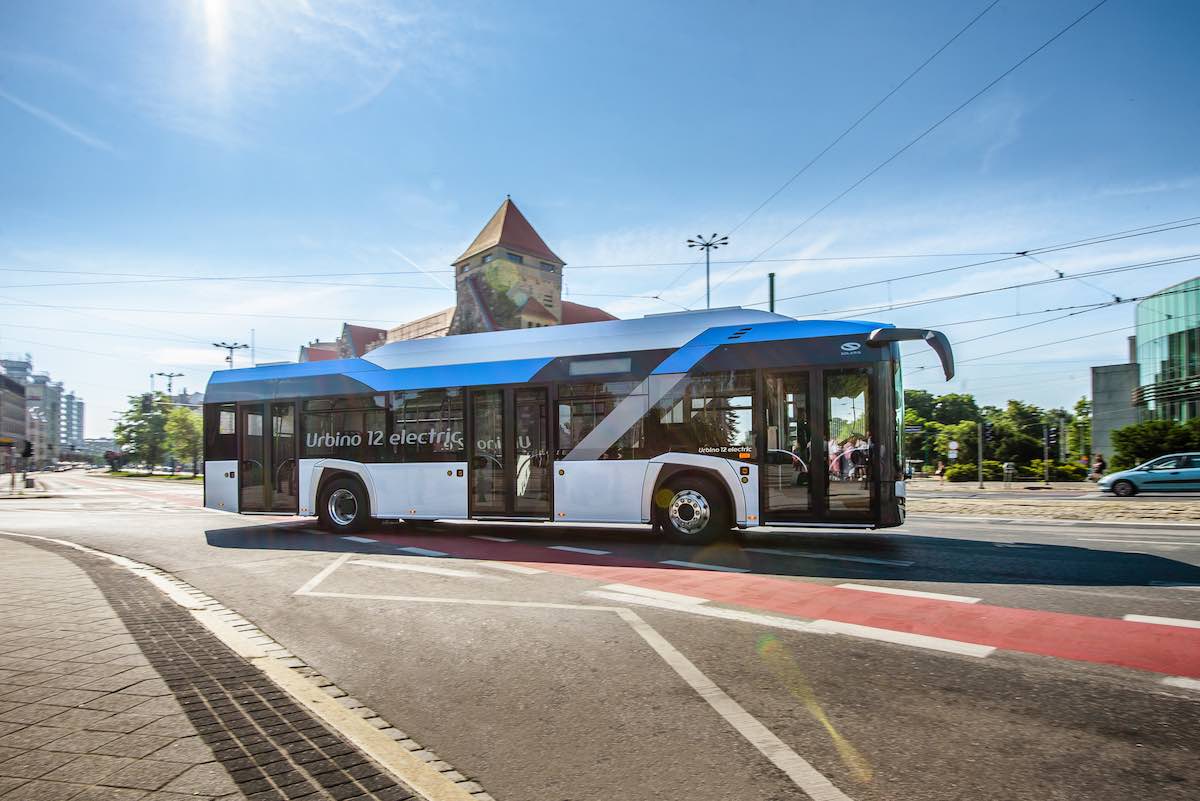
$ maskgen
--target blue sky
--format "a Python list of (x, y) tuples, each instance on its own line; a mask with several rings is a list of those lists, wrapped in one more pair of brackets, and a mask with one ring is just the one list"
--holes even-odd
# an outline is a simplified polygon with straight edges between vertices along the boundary
[[(298, 344), (335, 335), (341, 319), (387, 327), (452, 304), (447, 267), (509, 192), (567, 266), (567, 297), (627, 316), (703, 305), (703, 267), (591, 268), (587, 265), (680, 263), (695, 256), (682, 245), (689, 235), (729, 231), (840, 132), (985, 7), (988, 2), (570, 3), (424, 3), (216, 0), (75, 3), (41, 0), (6, 4), (0, 51), (0, 352), (24, 352), (89, 401), (88, 436), (105, 435), (125, 395), (146, 389), (151, 371), (183, 371), (182, 384), (199, 389), (222, 357), (208, 342), (256, 338), (259, 361), (294, 358)], [(1194, 46), (1200, 7), (1190, 2), (1112, 0), (828, 210), (764, 254), (764, 259), (890, 254), (1009, 252), (1200, 214), (1200, 58)], [(972, 392), (990, 404), (1016, 397), (1044, 405), (1069, 405), (1088, 390), (1088, 366), (1124, 360), (1124, 332), (1087, 335), (1132, 324), (1132, 305), (1115, 306), (993, 337), (997, 331), (1058, 316), (1063, 312), (981, 322), (981, 318), (1144, 294), (1200, 273), (1198, 261), (859, 315), (906, 325), (944, 326), (966, 364), (953, 384), (940, 383), (919, 350), (910, 359), (909, 386)], [(1094, 2), (1003, 0), (815, 165), (733, 234), (720, 259), (749, 259), (1089, 8)], [(980, 259), (957, 257), (807, 262), (714, 265), (714, 306), (763, 302), (771, 269), (783, 297), (888, 278), (889, 284), (781, 302), (778, 311), (800, 317), (995, 287), (1200, 252), (1199, 228), (1190, 228), (917, 279), (899, 276)], [(992, 354), (1071, 337), (1080, 340), (988, 358)]]

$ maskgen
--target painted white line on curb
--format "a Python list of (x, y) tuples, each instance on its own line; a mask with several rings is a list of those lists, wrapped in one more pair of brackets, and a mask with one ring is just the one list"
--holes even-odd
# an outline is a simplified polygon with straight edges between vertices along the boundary
[(472, 563), (477, 566), (487, 568), (525, 575), (545, 574), (547, 571), (522, 565), (491, 561), (477, 561)]
[(632, 610), (619, 608), (617, 612), (656, 653), (723, 718), (751, 744), (784, 773), (813, 801), (851, 801), (851, 799), (711, 680), (669, 642)]
[(912, 566), (914, 562), (906, 560), (893, 560), (833, 554), (827, 554), (767, 548), (744, 548), (743, 550), (757, 553), (822, 560), (841, 561), (902, 567)]
[(1168, 686), (1192, 690), (1200, 690), (1200, 680), (1183, 677), (1168, 677), (1161, 680), (1161, 684)]
[(680, 560), (661, 560), (659, 564), (669, 565), (679, 567), (692, 568), (726, 572), (736, 572), (741, 573), (750, 572), (749, 568), (734, 567), (721, 565), (717, 565)]
[(1195, 542), (1177, 541), (1145, 540), (1123, 539), (1089, 538), (1075, 538), (1080, 541), (1122, 544), (1144, 544), (1170, 546), (1200, 546), (1200, 541)]
[(468, 535), (473, 538), (483, 540), (505, 543), (515, 542), (515, 539), (503, 537), (486, 535)]
[(447, 557), (448, 553), (412, 546), (407, 547), (398, 547), (397, 550), (412, 555), (430, 557)]
[(582, 547), (559, 545), (548, 546), (550, 549), (569, 552), (592, 555), (608, 555), (612, 552), (603, 550)]
[(813, 629), (903, 645), (907, 645), (954, 654), (981, 658), (988, 656), (996, 650), (995, 646), (990, 646), (868, 626), (828, 620), (817, 620), (812, 623)]
[(1025, 543), (994, 543), (991, 544), (995, 547), (1014, 548), (1023, 549), (1044, 547), (1042, 545)]
[(850, 583), (837, 584), (837, 588), (921, 598), (971, 604), (979, 602), (981, 598), (906, 589)]
[(358, 543), (362, 543), (366, 544), (371, 543), (377, 543), (377, 540), (364, 537), (352, 536), (341, 536), (340, 539)]
[(502, 577), (488, 575), (472, 571), (415, 564), (393, 563), (370, 560), (352, 560), (350, 564), (404, 571), (452, 577), (467, 578), (477, 578), (495, 581), (507, 581)]
[(1153, 616), (1130, 614), (1122, 616), (1125, 621), (1152, 624), (1200, 629), (1200, 620), (1196, 620)]
[(296, 595), (302, 595), (309, 594), (312, 590), (350, 558), (353, 554), (347, 553), (341, 555), (311, 578), (293, 594)]
[(637, 586), (619, 583), (604, 585), (599, 589), (611, 592), (636, 595), (683, 604), (703, 604), (708, 603), (710, 599)]

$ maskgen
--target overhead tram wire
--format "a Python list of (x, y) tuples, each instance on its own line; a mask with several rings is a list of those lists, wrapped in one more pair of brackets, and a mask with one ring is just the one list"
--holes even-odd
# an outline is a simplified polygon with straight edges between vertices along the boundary
[(789, 178), (732, 228), (727, 231), (725, 235), (730, 235), (741, 228), (820, 160), (880, 107), (906, 85), (927, 66), (971, 28), (997, 4), (1000, 0), (993, 0), (943, 44), (914, 69), (898, 84), (872, 105)]
[[(986, 289), (903, 302), (827, 310), (813, 313), (809, 316), (822, 317), (833, 315), (840, 315), (900, 310), (981, 295), (1071, 280), (1073, 276), (1065, 274), (1063, 278), (1056, 277)], [(1076, 274), (1084, 277), (1111, 274), (1189, 262), (1200, 259), (1200, 253), (1185, 256), (1175, 257), (1155, 261), (1109, 268), (1104, 268), (1094, 271)]]
[(738, 274), (748, 266), (789, 238), (796, 232), (861, 185), (893, 161), (903, 154), (1031, 59), (1084, 20), (1105, 4), (1109, 0), (1100, 0), (1098, 2), (972, 95), (847, 187), (779, 238), (765, 248), (756, 256), (718, 282), (714, 289), (718, 288)]
[[(907, 75), (904, 79), (873, 104), (822, 149), (732, 228), (724, 233), (727, 237), (741, 228), (820, 160), (871, 115), (973, 26), (997, 4), (1000, 0), (993, 0), (986, 7)], [(694, 266), (698, 266), (699, 262), (695, 262), (682, 271), (665, 287), (657, 293), (656, 298), (673, 288)], [(724, 282), (717, 283), (717, 288)]]

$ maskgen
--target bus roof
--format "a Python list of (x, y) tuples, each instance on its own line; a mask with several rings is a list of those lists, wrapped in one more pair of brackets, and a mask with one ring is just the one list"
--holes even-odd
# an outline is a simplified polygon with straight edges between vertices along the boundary
[(765, 311), (731, 307), (719, 309), (651, 315), (640, 318), (391, 342), (370, 351), (360, 358), (274, 365), (214, 372), (207, 387), (206, 402), (304, 397), (381, 391), (528, 382), (547, 363), (558, 357), (676, 349), (654, 372), (684, 372), (720, 344), (846, 335), (863, 335), (889, 324), (861, 321), (799, 320)]

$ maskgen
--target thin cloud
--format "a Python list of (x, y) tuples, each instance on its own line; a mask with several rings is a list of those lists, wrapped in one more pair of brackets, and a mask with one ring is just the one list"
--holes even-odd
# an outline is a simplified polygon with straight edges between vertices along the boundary
[(75, 126), (47, 110), (32, 104), (0, 88), (0, 97), (30, 115), (54, 127), (75, 139), (93, 148), (115, 154), (117, 153), (114, 147), (106, 141)]

